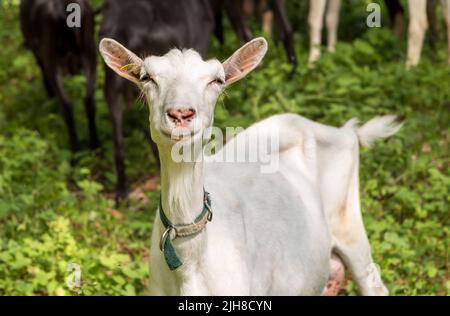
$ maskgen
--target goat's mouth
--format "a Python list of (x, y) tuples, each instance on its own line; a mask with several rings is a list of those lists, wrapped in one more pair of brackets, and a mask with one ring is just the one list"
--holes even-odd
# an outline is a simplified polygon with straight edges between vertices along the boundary
[(201, 131), (197, 131), (189, 129), (190, 128), (180, 127), (174, 127), (176, 128), (168, 129), (162, 129), (161, 132), (163, 135), (169, 139), (174, 142), (186, 141), (195, 138), (196, 135), (200, 134)]

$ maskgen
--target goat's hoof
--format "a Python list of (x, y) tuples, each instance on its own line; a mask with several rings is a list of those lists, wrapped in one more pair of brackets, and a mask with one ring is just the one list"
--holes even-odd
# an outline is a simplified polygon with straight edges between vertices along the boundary
[(118, 190), (115, 199), (116, 207), (118, 207), (122, 202), (126, 200), (128, 196), (128, 192), (125, 190)]

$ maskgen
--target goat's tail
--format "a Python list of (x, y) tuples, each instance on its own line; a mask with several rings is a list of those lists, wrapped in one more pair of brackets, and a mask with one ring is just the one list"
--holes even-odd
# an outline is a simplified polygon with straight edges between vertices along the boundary
[(403, 123), (396, 122), (396, 115), (388, 115), (384, 116), (379, 116), (372, 119), (360, 127), (358, 119), (354, 118), (347, 122), (344, 126), (344, 128), (349, 128), (354, 130), (359, 140), (360, 144), (364, 147), (369, 147), (376, 141), (380, 139), (384, 139), (389, 137), (393, 135), (398, 132), (403, 125)]

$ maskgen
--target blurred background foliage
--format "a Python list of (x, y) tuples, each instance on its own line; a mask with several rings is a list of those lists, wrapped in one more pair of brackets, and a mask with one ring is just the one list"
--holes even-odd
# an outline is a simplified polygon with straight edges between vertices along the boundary
[[(281, 43), (271, 40), (269, 53), (262, 66), (246, 79), (230, 88), (221, 99), (216, 108), (216, 125), (221, 126), (245, 126), (275, 113), (294, 112), (326, 124), (341, 125), (354, 116), (364, 121), (376, 115), (394, 113), (406, 122), (400, 133), (391, 139), (361, 152), (361, 193), (363, 213), (375, 260), (381, 267), (383, 279), (393, 295), (450, 295), (450, 217), (449, 213), (450, 69), (445, 62), (447, 55), (443, 22), (436, 56), (432, 61), (430, 49), (425, 48), (420, 66), (410, 70), (405, 69), (405, 40), (396, 40), (389, 28), (389, 20), (383, 6), (383, 27), (369, 30), (365, 25), (367, 1), (344, 1), (339, 32), (340, 40), (335, 54), (325, 53), (314, 70), (306, 67), (308, 41), (307, 30), (307, 0), (288, 0), (289, 12), (295, 31), (296, 50), (301, 63), (294, 80), (287, 78), (291, 67), (287, 64)], [(147, 107), (139, 103), (127, 110), (125, 128), (127, 173), (130, 179), (132, 195), (128, 203), (116, 209), (113, 200), (115, 177), (112, 156), (112, 142), (109, 115), (102, 92), (103, 66), (99, 57), (96, 99), (98, 112), (97, 121), (103, 148), (95, 152), (85, 150), (76, 155), (76, 165), (72, 166), (66, 138), (66, 130), (56, 101), (47, 98), (38, 68), (30, 52), (24, 48), (18, 21), (18, 1), (2, 0), (0, 6), (0, 295), (145, 295), (148, 281), (148, 256), (153, 217), (159, 197), (158, 174), (154, 159), (139, 126), (147, 125)], [(81, 75), (65, 79), (67, 89), (75, 105), (78, 129), (87, 146), (87, 131), (82, 100), (85, 79)], [(209, 54), (223, 60), (240, 44), (226, 23), (226, 44), (222, 47), (214, 38)], [(81, 268), (81, 286), (71, 290), (67, 285), (69, 263), (78, 263)], [(354, 284), (349, 279), (342, 294), (357, 294)], [(256, 34), (260, 35), (258, 21), (250, 21)], [(93, 6), (100, 7), (102, 0), (96, 0)]]

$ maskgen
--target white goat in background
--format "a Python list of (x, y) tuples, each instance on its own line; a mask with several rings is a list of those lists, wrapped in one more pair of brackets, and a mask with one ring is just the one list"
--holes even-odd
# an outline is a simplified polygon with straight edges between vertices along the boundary
[[(310, 31), (309, 30), (310, 41), (309, 64), (312, 64), (319, 59), (321, 53), (320, 49), (322, 34), (322, 29), (325, 11), (326, 11), (327, 40), (327, 50), (334, 53), (337, 38), (341, 0), (310, 0), (309, 16), (308, 20)], [(419, 63), (425, 35), (428, 26), (427, 15), (427, 4), (426, 0), (408, 0), (408, 7), (410, 18), (408, 30), (408, 39), (407, 58), (406, 62), (407, 66), (414, 66)], [(448, 61), (450, 65), (450, 0), (441, 0), (444, 17), (447, 29), (448, 45), (449, 54)]]
[[(395, 124), (392, 116), (374, 118), (360, 128), (353, 119), (339, 129), (319, 124), (295, 114), (277, 115), (255, 124), (231, 139), (216, 156), (242, 143), (248, 148), (255, 137), (276, 136), (280, 141), (279, 148), (270, 148), (268, 152), (279, 157), (279, 169), (276, 173), (265, 174), (260, 172), (261, 162), (242, 163), (202, 161), (205, 131), (212, 126), (216, 101), (228, 85), (244, 77), (258, 65), (267, 51), (267, 42), (261, 37), (246, 44), (223, 63), (216, 60), (203, 61), (199, 54), (192, 50), (173, 50), (161, 57), (151, 56), (142, 60), (113, 39), (103, 39), (100, 44), (100, 50), (107, 64), (121, 76), (134, 82), (141, 88), (148, 100), (150, 113), (149, 118), (152, 136), (159, 148), (161, 164), (161, 207), (154, 221), (150, 261), (152, 295), (321, 295), (330, 276), (331, 256), (337, 255), (349, 269), (362, 295), (381, 295), (388, 294), (377, 269), (373, 269), (373, 259), (361, 216), (358, 187), (358, 140), (364, 145), (393, 134), (401, 127)], [(184, 149), (199, 146), (192, 160), (177, 162), (173, 159), (173, 148), (182, 144)], [(204, 190), (211, 194), (211, 204)], [(210, 206), (215, 217), (211, 221)]]
[[(428, 27), (427, 10), (427, 0), (408, 0), (408, 5), (410, 17), (408, 32), (407, 65), (408, 66), (414, 66), (419, 63), (426, 31)], [(449, 54), (448, 57), (448, 62), (450, 65), (450, 0), (441, 0), (442, 8), (443, 13), (447, 29), (448, 49)]]
[(308, 61), (310, 65), (319, 59), (321, 54), (320, 47), (322, 39), (322, 30), (325, 11), (326, 11), (326, 18), (325, 16), (327, 31), (327, 48), (329, 52), (334, 52), (338, 36), (339, 13), (340, 13), (341, 0), (310, 0), (309, 14), (308, 19), (310, 43), (309, 59)]

